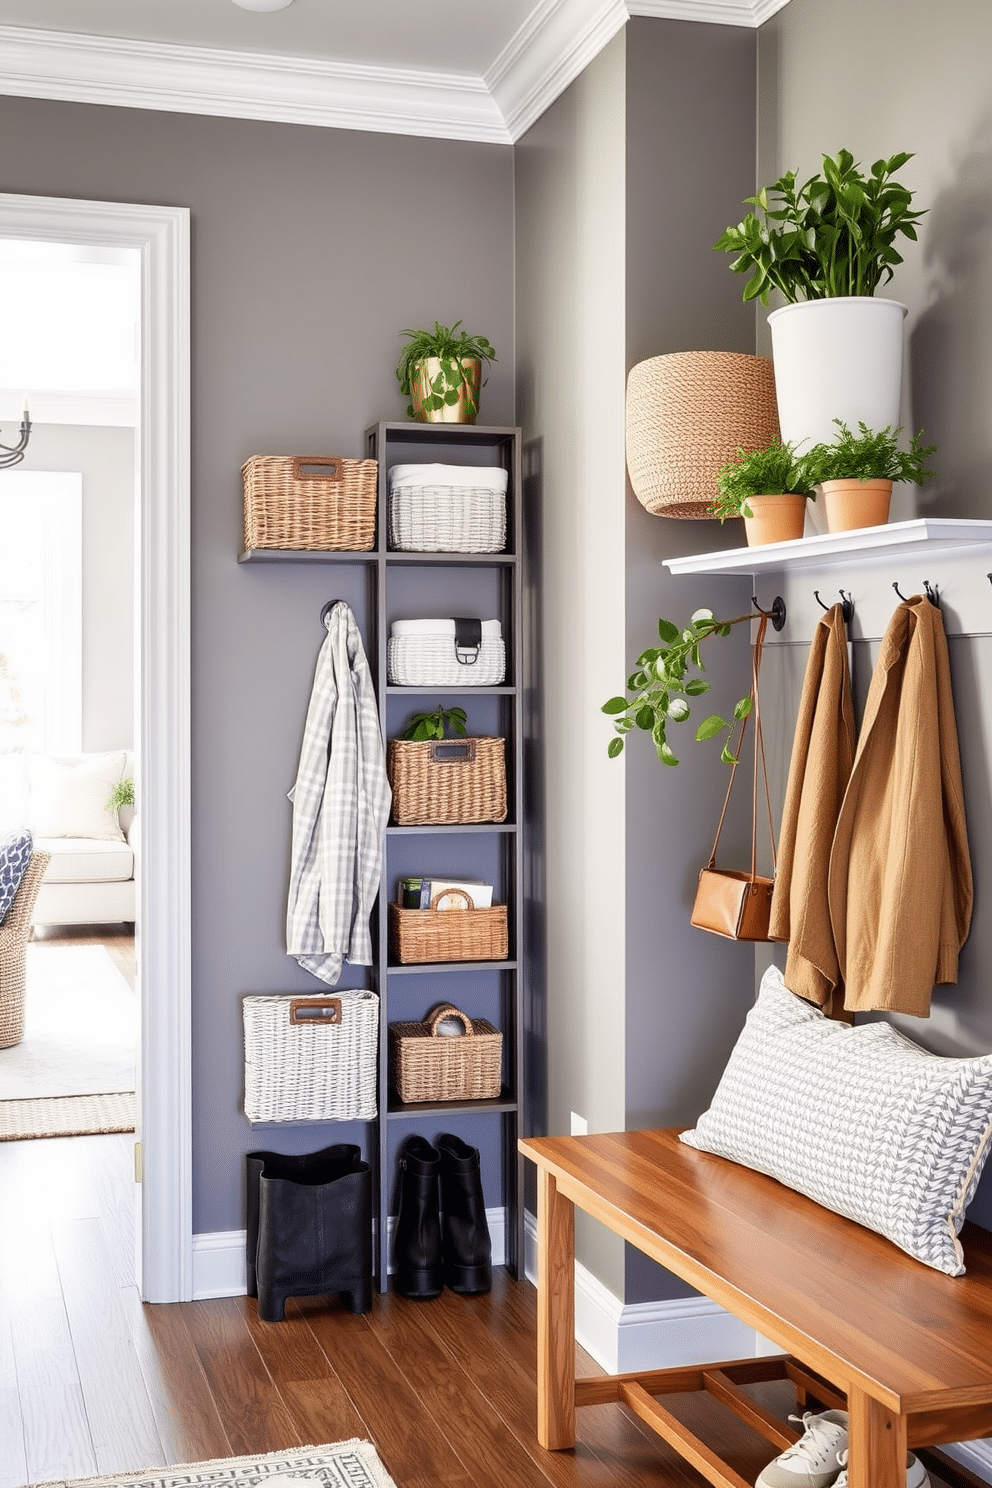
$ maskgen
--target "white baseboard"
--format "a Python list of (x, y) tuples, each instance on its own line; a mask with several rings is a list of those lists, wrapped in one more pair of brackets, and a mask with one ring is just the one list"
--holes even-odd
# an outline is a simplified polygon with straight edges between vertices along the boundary
[[(575, 1331), (577, 1340), (608, 1373), (623, 1373), (747, 1357), (766, 1351), (754, 1330), (705, 1296), (635, 1304), (623, 1304), (579, 1262), (575, 1269)], [(536, 1282), (536, 1220), (529, 1211), (525, 1216), (525, 1275)]]
[[(245, 1230), (194, 1234), (193, 1239), (193, 1299), (200, 1300), (246, 1294)], [(505, 1210), (500, 1207), (487, 1210), (487, 1218), (492, 1244), (494, 1265), (505, 1265)], [(391, 1216), (390, 1229), (391, 1234), (393, 1220)]]
[[(575, 1269), (575, 1339), (609, 1373), (628, 1373), (782, 1352), (779, 1347), (705, 1297), (624, 1305), (587, 1269), (577, 1262)], [(992, 1484), (992, 1439), (982, 1439), (943, 1445), (940, 1449)], [(529, 1211), (525, 1215), (525, 1275), (535, 1285), (537, 1273), (536, 1219)]]

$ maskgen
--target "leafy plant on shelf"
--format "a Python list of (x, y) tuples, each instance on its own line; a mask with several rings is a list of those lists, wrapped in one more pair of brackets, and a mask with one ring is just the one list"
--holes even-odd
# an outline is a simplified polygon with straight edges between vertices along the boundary
[(466, 736), (467, 715), (464, 709), (457, 706), (447, 709), (440, 705), (432, 712), (422, 712), (414, 715), (401, 735), (402, 739), (420, 742), (430, 740), (443, 740), (448, 729), (453, 733), (462, 737)]
[(729, 518), (754, 515), (748, 504), (749, 497), (765, 494), (797, 494), (809, 497), (812, 489), (806, 474), (805, 461), (797, 456), (794, 442), (784, 443), (778, 439), (763, 448), (748, 452), (738, 447), (736, 459), (725, 464), (717, 473), (718, 494), (713, 503), (712, 512), (722, 522)]
[[(425, 410), (436, 411), (445, 405), (452, 406), (458, 403), (463, 388), (471, 390), (471, 373), (462, 363), (476, 359), (485, 364), (497, 360), (494, 348), (485, 336), (471, 336), (459, 327), (463, 325), (460, 319), (449, 327), (435, 321), (433, 330), (406, 329), (401, 333), (411, 340), (402, 350), (396, 370), (401, 392), (410, 397), (417, 363), (433, 357), (440, 361), (440, 369), (430, 383), (431, 390), (424, 402)], [(474, 418), (478, 411), (475, 401), (469, 398), (469, 410)], [(407, 409), (407, 416), (414, 417), (412, 402)]]
[[(657, 626), (662, 645), (642, 651), (627, 682), (628, 696), (616, 695), (602, 706), (603, 713), (613, 716), (616, 735), (608, 745), (608, 757), (615, 758), (623, 751), (626, 734), (635, 728), (650, 732), (660, 761), (671, 767), (680, 763), (667, 740), (668, 724), (685, 722), (691, 717), (691, 700), (710, 691), (710, 684), (700, 675), (704, 670), (700, 647), (713, 636), (729, 636), (732, 627), (754, 618), (751, 612), (727, 621), (718, 621), (710, 609), (698, 609), (683, 628), (662, 617)], [(706, 717), (696, 728), (695, 738), (699, 743), (733, 731), (735, 723), (750, 715), (753, 704), (749, 695), (736, 703), (732, 722), (717, 714)], [(727, 765), (738, 762), (726, 740), (720, 758)]]
[(743, 292), (745, 302), (759, 297), (766, 305), (771, 289), (778, 289), (789, 302), (842, 296), (873, 296), (877, 288), (891, 279), (893, 267), (904, 260), (893, 245), (899, 234), (916, 241), (915, 223), (926, 213), (911, 210), (913, 192), (892, 178), (913, 156), (905, 152), (875, 161), (867, 177), (848, 150), (841, 148), (836, 158), (822, 156), (822, 170), (797, 187), (794, 170), (746, 201), (755, 208), (736, 226), (728, 227), (713, 248), (732, 254), (731, 271), (750, 275)]
[(858, 424), (859, 433), (855, 435), (843, 420), (834, 418), (839, 433), (832, 442), (816, 444), (803, 459), (803, 466), (811, 485), (819, 485), (828, 480), (845, 479), (909, 481), (921, 484), (934, 473), (925, 468), (925, 461), (936, 452), (937, 445), (921, 446), (922, 430), (911, 438), (908, 452), (898, 448), (898, 437), (902, 430), (888, 425), (882, 431), (872, 431), (863, 421)]

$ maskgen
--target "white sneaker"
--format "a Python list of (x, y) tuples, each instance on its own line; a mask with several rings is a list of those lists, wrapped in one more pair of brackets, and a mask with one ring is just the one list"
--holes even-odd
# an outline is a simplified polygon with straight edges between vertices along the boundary
[[(914, 1454), (909, 1453), (907, 1460), (907, 1471), (906, 1488), (931, 1488), (930, 1480), (924, 1466)], [(842, 1470), (835, 1481), (834, 1488), (847, 1488), (848, 1482), (848, 1473), (847, 1469), (848, 1453), (846, 1449), (838, 1453), (838, 1461), (841, 1466)]]
[[(800, 1419), (806, 1430), (800, 1439), (766, 1466), (756, 1479), (756, 1488), (830, 1488), (839, 1481), (843, 1464), (840, 1460), (841, 1454), (846, 1462), (848, 1443), (848, 1414), (840, 1409), (820, 1413), (806, 1412)], [(800, 1417), (790, 1416), (790, 1420), (799, 1422)]]

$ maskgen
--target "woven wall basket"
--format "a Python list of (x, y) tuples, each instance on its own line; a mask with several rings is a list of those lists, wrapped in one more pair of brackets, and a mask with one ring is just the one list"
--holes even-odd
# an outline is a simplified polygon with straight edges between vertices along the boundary
[(633, 366), (628, 377), (626, 404), (626, 450), (630, 482), (639, 501), (651, 514), (682, 518), (708, 518), (717, 492), (715, 473), (741, 449), (749, 451), (763, 447), (779, 435), (772, 361), (749, 354), (722, 352), (683, 352), (653, 358)]

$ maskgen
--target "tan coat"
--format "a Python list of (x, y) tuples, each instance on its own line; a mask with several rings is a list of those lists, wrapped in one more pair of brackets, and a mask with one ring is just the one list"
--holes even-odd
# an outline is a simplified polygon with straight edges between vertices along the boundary
[(845, 627), (841, 604), (835, 605), (820, 621), (813, 636), (801, 697), (780, 832), (776, 880), (772, 904), (770, 937), (789, 941), (785, 974), (786, 985), (799, 996), (823, 1006), (829, 1002), (841, 979), (828, 902), (828, 871), (835, 828), (855, 756), (855, 724)]
[(829, 864), (828, 901), (840, 971), (845, 984), (845, 1007), (850, 1010), (882, 1009), (928, 1017), (933, 984), (957, 981), (958, 954), (971, 926), (973, 887), (946, 640), (939, 610), (919, 595), (897, 607), (884, 638), (869, 693), (852, 774), (838, 818)]

